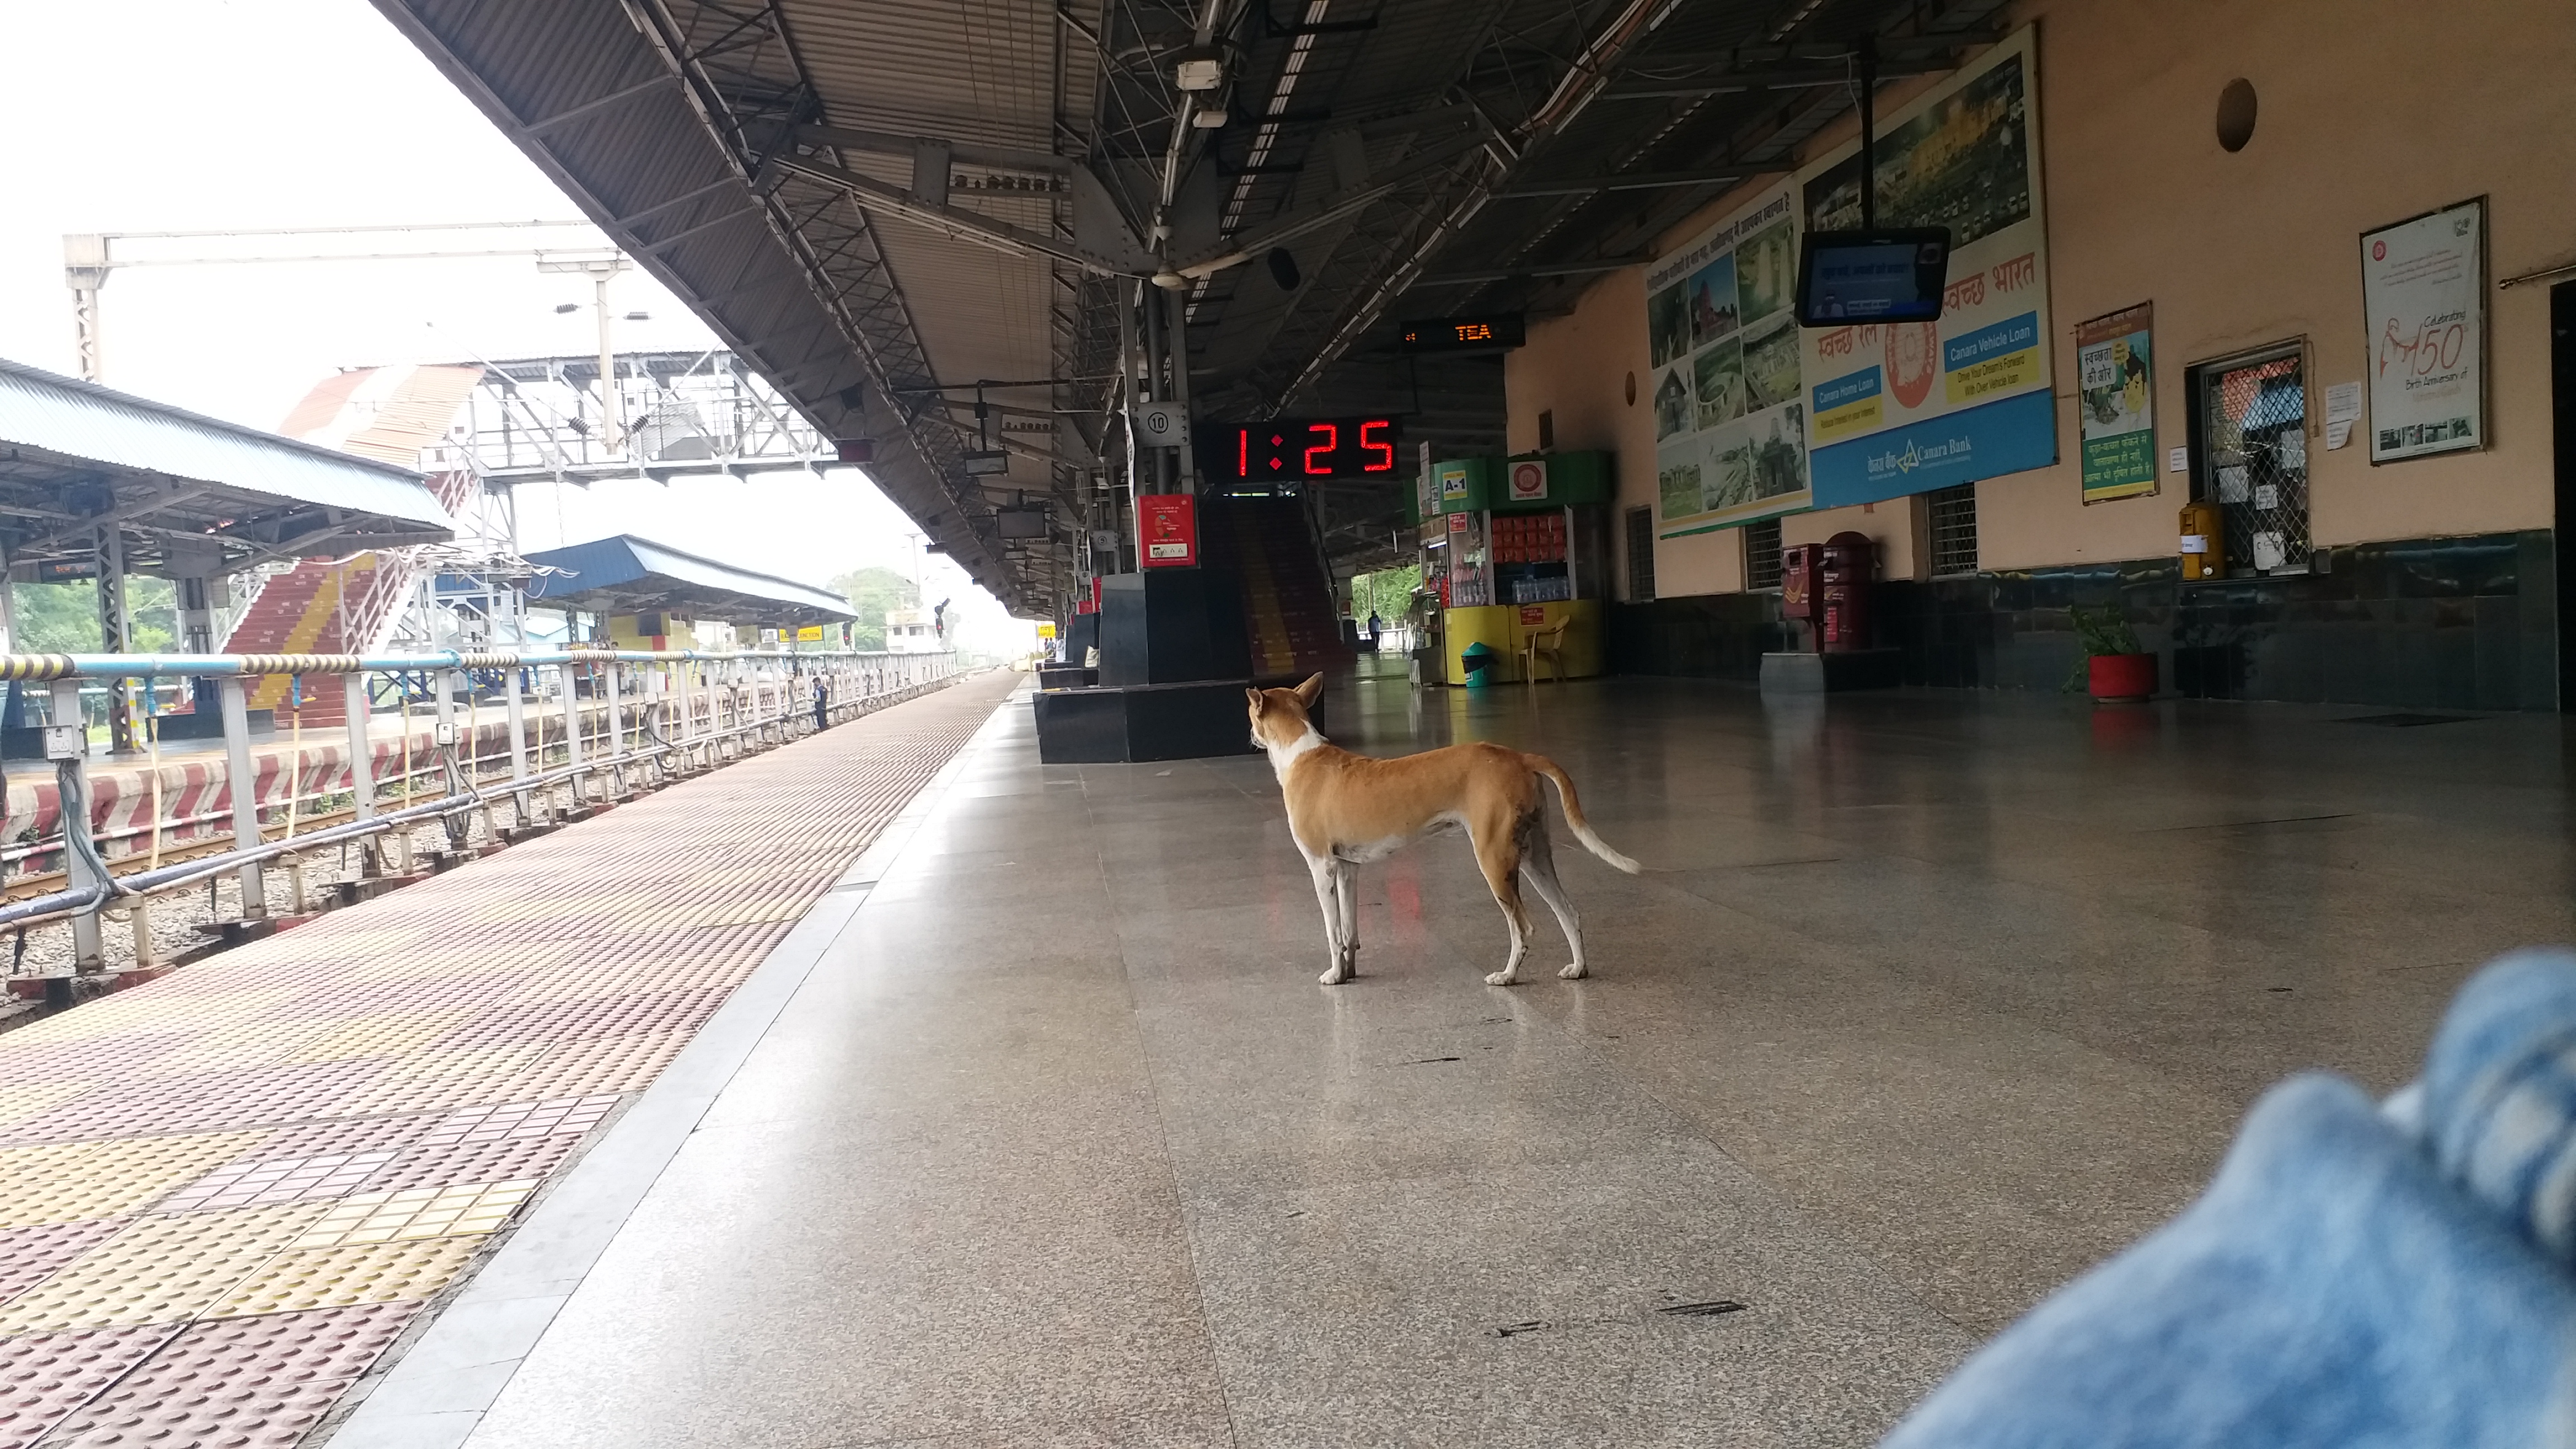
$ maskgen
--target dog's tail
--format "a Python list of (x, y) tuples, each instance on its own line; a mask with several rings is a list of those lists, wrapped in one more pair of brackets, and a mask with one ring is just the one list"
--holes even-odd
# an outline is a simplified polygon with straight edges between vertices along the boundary
[(1593, 831), (1583, 814), (1573, 782), (1561, 768), (1546, 757), (1525, 753), (1521, 756), (1528, 768), (1552, 781), (1557, 789), (1564, 815), (1575, 836), (1587, 850), (1614, 868), (1631, 875), (1641, 874), (1643, 868), (1639, 862), (1615, 850)]

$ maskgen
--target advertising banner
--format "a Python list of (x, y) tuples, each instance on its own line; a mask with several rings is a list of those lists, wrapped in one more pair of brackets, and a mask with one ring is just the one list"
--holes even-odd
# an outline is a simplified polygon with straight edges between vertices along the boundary
[(2153, 415), (2152, 304), (2143, 304), (2079, 324), (2076, 330), (2082, 493), (2085, 504), (2151, 494), (2159, 491)]
[(1810, 507), (1806, 422), (1799, 357), (1800, 332), (1793, 315), (1798, 226), (1795, 188), (1782, 185), (1648, 268), (1647, 286), (1652, 394), (1657, 451), (1659, 536), (1672, 539)]
[(1140, 563), (1146, 567), (1194, 566), (1198, 563), (1194, 496), (1186, 494), (1139, 495), (1135, 500), (1140, 537)]
[[(2037, 130), (2033, 30), (2026, 27), (1885, 120), (1875, 140), (1876, 225), (1891, 228), (1947, 226), (1952, 244), (1942, 318), (1936, 323), (1865, 324), (1794, 331), (1808, 400), (1813, 506), (1828, 507), (1893, 498), (2056, 462), (2043, 196)], [(1856, 140), (1827, 154), (1798, 176), (1802, 226), (1811, 230), (1857, 229), (1860, 225), (1860, 146)]]
[(2363, 235), (2361, 243), (2366, 321), (2372, 348), (2369, 381), (2371, 463), (2483, 447), (2484, 200), (2473, 200)]

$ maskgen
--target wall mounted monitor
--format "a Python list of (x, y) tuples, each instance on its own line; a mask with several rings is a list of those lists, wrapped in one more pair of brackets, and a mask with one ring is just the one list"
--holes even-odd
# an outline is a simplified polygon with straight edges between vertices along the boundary
[(1947, 228), (1898, 228), (1867, 231), (1818, 231), (1802, 237), (1796, 298), (1797, 320), (1806, 327), (1829, 327), (1868, 322), (1920, 322), (1937, 320), (1941, 314), (1949, 249)]

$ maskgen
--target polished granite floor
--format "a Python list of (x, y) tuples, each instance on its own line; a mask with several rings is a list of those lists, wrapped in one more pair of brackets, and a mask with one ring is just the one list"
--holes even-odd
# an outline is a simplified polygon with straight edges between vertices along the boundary
[[(2556, 717), (2490, 717), (2414, 727), (2349, 722), (2361, 709), (2177, 704), (2104, 712), (2062, 697), (1921, 691), (1782, 702), (1718, 684), (1625, 680), (1477, 694), (1412, 690), (1399, 678), (1336, 684), (1331, 733), (1375, 753), (1483, 737), (1550, 754), (1572, 770), (1596, 827), (1652, 870), (1628, 879), (1561, 844), (1560, 870), (1587, 920), (1595, 979), (1486, 988), (1505, 936), (1461, 841), (1439, 840), (1363, 873), (1361, 979), (1324, 989), (1321, 923), (1263, 760), (1042, 768), (1020, 702), (982, 739), (479, 1422), (474, 1445), (1866, 1445), (1981, 1337), (2175, 1209), (2202, 1182), (2252, 1093), (2294, 1068), (2331, 1066), (2382, 1090), (2404, 1080), (2449, 990), (2494, 951), (2572, 935), (2566, 741)], [(1561, 961), (1551, 927), (1531, 965)]]

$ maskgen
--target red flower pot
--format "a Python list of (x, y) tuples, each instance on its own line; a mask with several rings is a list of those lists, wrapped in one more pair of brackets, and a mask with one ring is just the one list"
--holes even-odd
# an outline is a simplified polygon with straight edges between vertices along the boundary
[(2157, 655), (2148, 653), (2092, 656), (2089, 660), (2088, 676), (2089, 692), (2097, 702), (2144, 702), (2152, 696), (2158, 685)]

